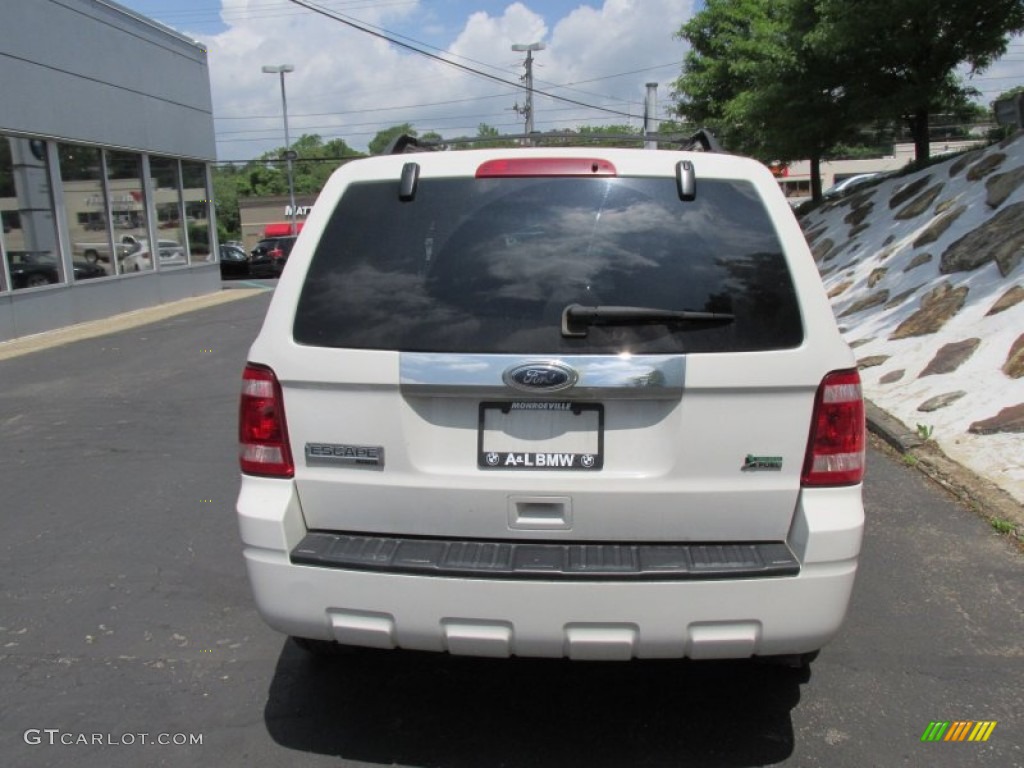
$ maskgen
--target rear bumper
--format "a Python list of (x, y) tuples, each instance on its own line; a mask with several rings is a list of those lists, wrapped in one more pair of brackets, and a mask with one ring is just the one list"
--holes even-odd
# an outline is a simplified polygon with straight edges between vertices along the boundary
[(381, 648), (404, 648), (498, 657), (511, 655), (584, 659), (673, 658), (713, 659), (800, 653), (816, 650), (833, 639), (845, 616), (855, 576), (863, 523), (860, 488), (804, 491), (787, 543), (800, 562), (798, 575), (690, 580), (468, 578), (381, 570), (359, 570), (292, 563), (291, 552), (308, 535), (291, 482), (244, 477), (238, 507), (246, 564), (259, 611), (269, 625), (289, 635)]

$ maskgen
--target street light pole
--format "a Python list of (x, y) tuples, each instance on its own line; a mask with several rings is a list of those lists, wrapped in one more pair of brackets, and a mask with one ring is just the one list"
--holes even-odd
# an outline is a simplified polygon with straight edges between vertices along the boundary
[[(528, 136), (533, 133), (533, 108), (532, 104), (533, 82), (532, 66), (533, 62), (532, 52), (543, 50), (547, 47), (543, 43), (537, 42), (529, 44), (512, 44), (511, 49), (516, 52), (526, 52), (527, 56), (524, 66), (527, 71), (524, 78), (526, 85), (526, 103), (524, 109), (515, 109), (525, 116), (525, 131)], [(527, 144), (532, 146), (532, 138), (527, 138)]]
[(291, 149), (290, 145), (285, 84), (285, 74), (294, 71), (294, 66), (290, 64), (283, 64), (279, 65), (262, 65), (262, 73), (279, 74), (280, 80), (284, 124), (285, 142), (285, 153), (290, 205), (290, 233), (293, 235), (297, 234), (296, 223), (296, 205), (294, 188), (293, 161), (296, 155)]

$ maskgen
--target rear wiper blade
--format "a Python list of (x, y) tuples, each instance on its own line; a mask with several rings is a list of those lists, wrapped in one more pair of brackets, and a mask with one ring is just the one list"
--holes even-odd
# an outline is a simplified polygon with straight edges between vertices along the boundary
[(569, 304), (562, 312), (561, 332), (564, 337), (586, 337), (588, 325), (639, 325), (687, 323), (694, 323), (704, 326), (729, 324), (735, 320), (735, 315), (728, 313), (720, 313), (680, 310), (669, 310), (647, 307), (623, 306), (588, 306), (577, 304)]

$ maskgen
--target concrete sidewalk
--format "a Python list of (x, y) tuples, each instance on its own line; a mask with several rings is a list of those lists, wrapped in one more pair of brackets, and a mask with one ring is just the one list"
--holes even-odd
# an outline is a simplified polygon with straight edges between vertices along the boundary
[(252, 287), (226, 289), (213, 293), (137, 310), (19, 338), (0, 343), (0, 361), (86, 339), (93, 338), (137, 327), (209, 307), (262, 294), (267, 288)]

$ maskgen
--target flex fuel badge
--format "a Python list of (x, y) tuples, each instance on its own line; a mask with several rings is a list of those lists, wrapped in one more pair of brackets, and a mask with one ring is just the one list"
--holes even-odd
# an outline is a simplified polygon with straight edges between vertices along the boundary
[(783, 464), (783, 458), (780, 456), (759, 456), (748, 454), (745, 458), (744, 463), (741, 470), (746, 472), (755, 471), (781, 471)]

